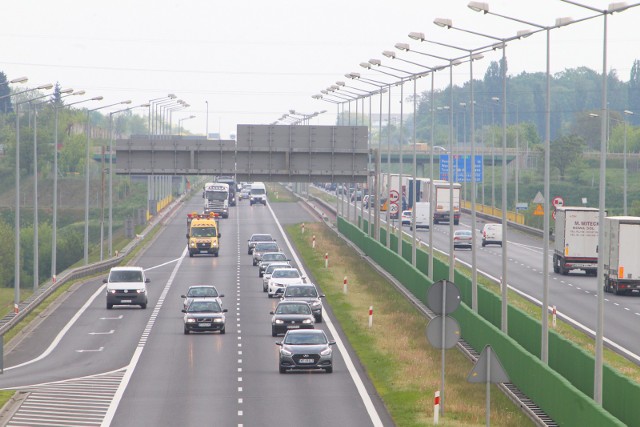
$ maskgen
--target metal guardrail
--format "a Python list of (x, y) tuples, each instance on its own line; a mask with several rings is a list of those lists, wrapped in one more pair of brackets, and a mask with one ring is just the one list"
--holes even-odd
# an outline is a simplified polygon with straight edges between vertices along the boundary
[[(113, 258), (88, 265), (63, 271), (55, 280), (49, 280), (39, 287), (37, 291), (27, 299), (21, 302), (18, 306), (17, 314), (15, 311), (4, 316), (0, 321), (0, 336), (2, 336), (30, 314), (34, 309), (53, 293), (62, 286), (71, 281), (91, 276), (108, 271), (112, 267), (116, 266), (121, 263), (124, 258), (127, 254), (144, 240), (138, 237), (130, 242)], [(184, 201), (184, 195), (177, 199), (164, 210), (151, 220), (143, 232), (143, 235), (148, 233), (174, 211), (177, 206)]]

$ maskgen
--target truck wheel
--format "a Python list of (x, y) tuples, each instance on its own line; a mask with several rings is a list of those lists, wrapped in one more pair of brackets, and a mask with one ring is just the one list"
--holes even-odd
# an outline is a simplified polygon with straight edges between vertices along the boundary
[(559, 265), (558, 261), (557, 256), (554, 255), (553, 260), (553, 267), (554, 273), (558, 273), (560, 272)]
[(569, 271), (566, 267), (564, 261), (564, 260), (559, 259), (559, 271), (561, 275), (568, 275)]
[(454, 225), (459, 225), (459, 220), (454, 220)]
[(192, 257), (194, 256), (194, 253), (191, 251), (189, 251), (189, 256)]

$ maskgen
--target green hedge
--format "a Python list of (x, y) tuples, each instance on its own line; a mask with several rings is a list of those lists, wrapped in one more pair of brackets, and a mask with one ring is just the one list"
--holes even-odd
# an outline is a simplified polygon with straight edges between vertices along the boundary
[[(596, 405), (591, 396), (593, 392), (594, 360), (592, 356), (551, 330), (549, 340), (549, 366), (539, 360), (541, 336), (540, 323), (515, 307), (508, 307), (509, 325), (509, 336), (501, 332), (501, 298), (479, 285), (478, 290), (478, 314), (471, 310), (471, 279), (456, 271), (455, 282), (461, 293), (462, 304), (453, 315), (459, 322), (463, 339), (479, 352), (487, 345), (491, 345), (514, 384), (559, 424), (569, 426), (640, 425), (640, 413), (635, 406), (640, 399), (640, 386), (606, 366), (603, 375), (603, 406)], [(426, 291), (433, 283), (427, 278), (428, 253), (420, 249), (416, 251), (417, 269), (411, 265), (411, 244), (403, 244), (401, 257), (395, 251), (386, 248), (386, 228), (381, 228), (379, 243), (367, 235), (365, 220), (360, 229), (339, 217), (338, 230), (353, 242), (373, 260), (398, 280), (422, 302), (426, 302)], [(448, 265), (434, 258), (434, 280), (448, 279)], [(397, 234), (391, 235), (391, 248), (397, 249)]]

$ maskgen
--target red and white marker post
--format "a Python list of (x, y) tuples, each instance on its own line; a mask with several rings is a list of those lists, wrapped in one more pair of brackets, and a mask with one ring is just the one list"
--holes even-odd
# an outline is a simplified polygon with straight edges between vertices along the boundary
[(435, 391), (434, 402), (434, 423), (436, 426), (439, 422), (440, 402), (440, 391)]
[(329, 264), (328, 253), (325, 253), (325, 268), (328, 268)]
[(555, 329), (556, 325), (557, 317), (557, 312), (555, 304), (552, 308), (552, 325)]
[(369, 309), (369, 313), (368, 324), (369, 328), (371, 328), (373, 323), (373, 306), (370, 306)]
[(314, 234), (312, 237), (312, 249), (315, 249), (316, 243), (316, 237)]
[(304, 234), (305, 232), (305, 225), (303, 222), (301, 225), (301, 233)]
[(348, 290), (348, 280), (346, 275), (343, 280), (343, 293), (346, 294), (347, 294)]

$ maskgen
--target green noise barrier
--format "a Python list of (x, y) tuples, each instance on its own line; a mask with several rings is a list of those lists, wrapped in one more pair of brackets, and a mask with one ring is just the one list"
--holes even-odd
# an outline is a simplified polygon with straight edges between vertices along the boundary
[[(603, 406), (597, 405), (591, 397), (594, 385), (594, 360), (593, 356), (551, 330), (549, 334), (549, 365), (545, 364), (539, 359), (541, 344), (541, 323), (515, 307), (508, 306), (508, 336), (501, 331), (501, 301), (499, 296), (478, 285), (478, 314), (471, 309), (471, 279), (460, 272), (455, 271), (455, 283), (460, 291), (462, 303), (453, 315), (460, 324), (463, 339), (479, 353), (486, 345), (490, 345), (499, 357), (512, 382), (561, 426), (640, 426), (640, 411), (637, 406), (640, 399), (640, 385), (631, 381), (616, 371), (605, 365), (603, 375)], [(380, 228), (380, 242), (367, 235), (368, 223), (362, 220), (362, 229), (338, 217), (338, 230), (375, 262), (389, 273), (422, 302), (426, 303), (427, 290), (433, 284), (428, 277), (428, 251), (418, 247), (416, 251), (417, 268), (411, 265), (412, 250), (410, 242), (403, 242), (401, 257), (397, 252), (397, 231), (390, 236), (391, 250), (386, 248), (386, 227)], [(448, 264), (434, 257), (434, 280), (448, 279)]]

